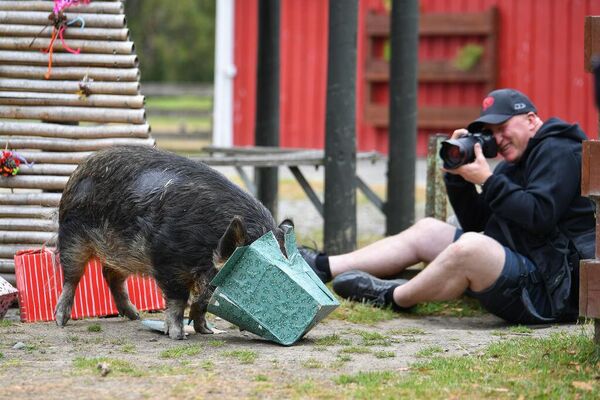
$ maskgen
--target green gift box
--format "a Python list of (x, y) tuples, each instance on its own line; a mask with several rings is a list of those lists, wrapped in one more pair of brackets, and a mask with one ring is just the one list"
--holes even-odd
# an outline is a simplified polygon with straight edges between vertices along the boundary
[(285, 236), (285, 246), (288, 258), (283, 255), (272, 232), (268, 232), (250, 245), (237, 248), (210, 284), (217, 287), (209, 302), (208, 311), (236, 325), (241, 329), (251, 332), (269, 340), (285, 345), (291, 345), (300, 339), (316, 324), (339, 306), (339, 302), (308, 265), (298, 251), (294, 232), (291, 228)]

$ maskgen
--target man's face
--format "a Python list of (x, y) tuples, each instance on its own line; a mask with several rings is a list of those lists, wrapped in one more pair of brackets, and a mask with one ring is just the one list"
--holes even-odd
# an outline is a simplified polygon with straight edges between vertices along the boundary
[(530, 113), (526, 114), (518, 115), (512, 117), (508, 120), (501, 124), (488, 124), (484, 126), (484, 130), (491, 130), (497, 144), (499, 153), (508, 163), (516, 163), (522, 156), (526, 148), (530, 138), (534, 136), (536, 131), (535, 126), (535, 113)]

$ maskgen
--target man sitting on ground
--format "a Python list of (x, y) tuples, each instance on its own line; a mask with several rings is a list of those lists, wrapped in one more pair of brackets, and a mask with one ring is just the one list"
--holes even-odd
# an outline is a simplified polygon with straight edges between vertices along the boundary
[[(462, 228), (431, 218), (423, 219), (404, 231), (347, 254), (331, 256), (302, 248), (302, 255), (325, 283), (333, 278), (333, 288), (342, 297), (404, 311), (421, 302), (456, 299), (464, 294), (477, 298), (486, 309), (505, 320), (518, 323), (534, 323), (575, 320), (578, 315), (578, 259), (594, 257), (595, 229), (594, 207), (590, 200), (581, 196), (580, 190), (582, 141), (587, 138), (577, 124), (569, 124), (555, 117), (543, 122), (529, 98), (517, 90), (502, 89), (491, 92), (483, 101), (480, 117), (467, 126), (468, 132), (482, 132), (492, 134), (503, 161), (492, 171), (478, 143), (474, 148), (476, 158), (473, 162), (445, 172), (445, 181), (449, 199)], [(428, 263), (427, 267), (410, 281), (379, 279), (396, 276), (404, 269), (419, 262)], [(467, 130), (458, 128), (451, 137), (457, 138), (466, 134)]]

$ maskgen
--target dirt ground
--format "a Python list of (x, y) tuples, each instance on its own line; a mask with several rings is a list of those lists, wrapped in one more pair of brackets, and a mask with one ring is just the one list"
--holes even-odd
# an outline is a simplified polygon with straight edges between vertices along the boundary
[[(265, 341), (255, 335), (240, 331), (226, 321), (218, 319), (212, 321), (215, 327), (226, 332), (213, 335), (190, 334), (186, 341), (174, 341), (138, 322), (118, 317), (72, 321), (63, 329), (52, 323), (18, 323), (17, 309), (10, 309), (6, 318), (13, 323), (0, 325), (0, 399), (67, 399), (210, 398), (276, 398), (295, 397), (302, 384), (307, 382), (324, 387), (335, 387), (334, 378), (341, 375), (375, 370), (388, 371), (408, 371), (411, 364), (432, 354), (475, 355), (491, 342), (522, 334), (491, 315), (465, 318), (447, 317), (419, 317), (400, 315), (395, 319), (369, 326), (328, 319), (319, 324), (294, 346), (286, 347)], [(539, 327), (526, 335), (545, 337), (557, 331), (580, 331), (581, 325), (553, 325)], [(143, 318), (162, 319), (163, 313), (144, 314)]]

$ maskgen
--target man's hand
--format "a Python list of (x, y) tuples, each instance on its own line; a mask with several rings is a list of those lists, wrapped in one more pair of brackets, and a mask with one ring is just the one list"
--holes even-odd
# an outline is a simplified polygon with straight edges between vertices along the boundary
[[(471, 163), (463, 165), (455, 169), (448, 170), (443, 168), (443, 171), (453, 174), (462, 176), (465, 180), (474, 184), (482, 185), (492, 174), (489, 164), (483, 154), (480, 143), (476, 143), (474, 146), (475, 160)], [(462, 130), (458, 130), (453, 133), (452, 137), (457, 136), (460, 134)]]

